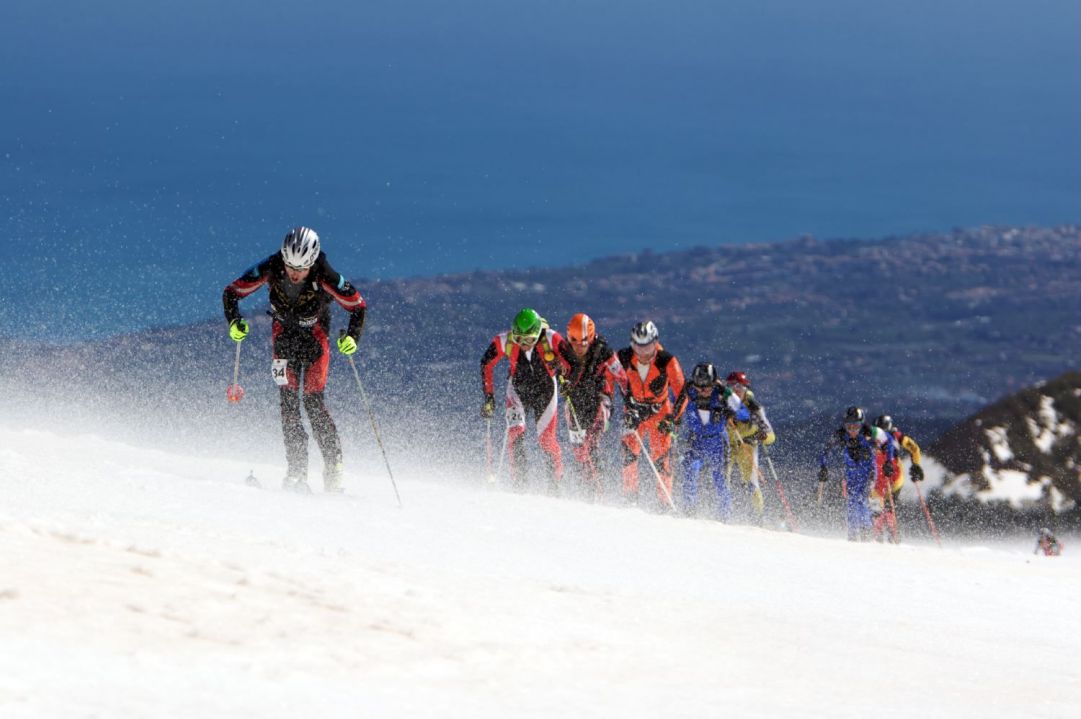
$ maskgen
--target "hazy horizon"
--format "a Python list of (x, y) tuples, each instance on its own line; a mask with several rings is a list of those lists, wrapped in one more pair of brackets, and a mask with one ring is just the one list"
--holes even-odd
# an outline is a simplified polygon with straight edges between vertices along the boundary
[(75, 4), (14, 1), (0, 9), (10, 39), (0, 50), (0, 86), (8, 103), (0, 122), (0, 203), (8, 232), (3, 264), (15, 268), (0, 288), (0, 308), (11, 320), (0, 334), (35, 339), (84, 338), (196, 321), (218, 314), (223, 284), (275, 249), (288, 226), (305, 223), (319, 230), (334, 266), (349, 276), (380, 279), (482, 269), (560, 265), (647, 248), (662, 251), (708, 244), (787, 240), (800, 235), (868, 238), (977, 225), (1054, 225), (1081, 221), (1080, 97), (1073, 91), (1081, 56), (1071, 32), (1081, 25), (1081, 6), (1066, 2), (920, 2), (900, 7), (867, 6), (854, 0), (828, 0), (811, 8), (794, 0), (724, 4), (464, 2), (363, 3), (194, 2), (164, 8), (127, 0), (106, 0), (73, 16)]

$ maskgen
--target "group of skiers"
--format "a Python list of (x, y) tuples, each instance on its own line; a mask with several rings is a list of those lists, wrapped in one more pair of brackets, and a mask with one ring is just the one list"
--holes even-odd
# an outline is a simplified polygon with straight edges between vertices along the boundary
[[(601, 337), (591, 317), (581, 312), (569, 319), (565, 338), (532, 308), (518, 312), (509, 330), (495, 335), (481, 359), (482, 416), (490, 420), (496, 411), (494, 367), (506, 357), (509, 367), (504, 406), (506, 423), (505, 450), (512, 482), (524, 486), (526, 418), (533, 417), (551, 491), (559, 493), (565, 470), (557, 431), (559, 397), (564, 398), (564, 420), (580, 478), (595, 499), (604, 494), (599, 443), (609, 427), (617, 387), (622, 397), (621, 496), (629, 504), (639, 499), (639, 460), (644, 453), (662, 506), (673, 512), (694, 513), (698, 506), (700, 477), (708, 466), (715, 495), (714, 510), (717, 519), (727, 520), (733, 511), (730, 485), (737, 470), (758, 518), (764, 512), (758, 449), (772, 445), (777, 437), (744, 372), (735, 370), (722, 380), (713, 364), (698, 363), (687, 379), (679, 361), (661, 345), (656, 324), (647, 320), (633, 325), (629, 345), (616, 351)], [(251, 329), (238, 310), (239, 300), (268, 285), (272, 319), (273, 375), (279, 386), (282, 427), (287, 461), (285, 488), (308, 492), (308, 438), (301, 421), (301, 404), (305, 408), (324, 461), (324, 490), (342, 491), (342, 456), (338, 433), (322, 398), (329, 360), (329, 305), (334, 301), (350, 314), (349, 326), (336, 341), (339, 352), (352, 356), (364, 325), (366, 305), (356, 288), (330, 266), (313, 229), (297, 226), (286, 235), (280, 249), (225, 287), (222, 301), (231, 339), (240, 343)], [(828, 461), (835, 450), (843, 450), (846, 515), (850, 539), (864, 539), (887, 528), (893, 541), (898, 537), (893, 501), (904, 480), (898, 458), (902, 451), (912, 455), (912, 481), (923, 480), (919, 447), (884, 415), (868, 426), (863, 408), (849, 407), (842, 426), (829, 439), (820, 456), (819, 501), (829, 476)], [(672, 455), (673, 435), (682, 433), (684, 450), (680, 464), (680, 492), (675, 493)]]
[(846, 506), (845, 516), (849, 540), (884, 539), (887, 527), (891, 543), (899, 540), (895, 504), (904, 482), (903, 468), (899, 461), (902, 451), (911, 455), (910, 477), (914, 483), (924, 480), (920, 449), (917, 443), (897, 427), (889, 415), (880, 415), (871, 426), (866, 421), (866, 414), (863, 408), (852, 406), (846, 409), (842, 425), (828, 439), (820, 454), (817, 501), (821, 505), (826, 484), (829, 480), (829, 459), (840, 451), (844, 464), (842, 488)]
[[(557, 435), (558, 399), (564, 397), (564, 422), (579, 472), (597, 499), (604, 493), (597, 453), (601, 437), (608, 428), (617, 387), (622, 395), (622, 498), (635, 505), (639, 496), (639, 458), (644, 452), (655, 476), (660, 506), (690, 514), (697, 510), (701, 474), (709, 467), (715, 498), (715, 518), (728, 521), (732, 512), (731, 478), (737, 469), (759, 521), (764, 509), (758, 448), (772, 445), (777, 437), (744, 372), (735, 370), (722, 380), (711, 363), (696, 364), (688, 380), (677, 358), (663, 348), (654, 322), (641, 321), (630, 330), (630, 345), (615, 352), (598, 332), (592, 319), (581, 312), (570, 319), (565, 338), (532, 308), (525, 308), (515, 317), (510, 330), (494, 336), (480, 362), (484, 398), (480, 415), (490, 421), (495, 412), (494, 367), (506, 356), (509, 366), (505, 401), (506, 441), (512, 483), (522, 487), (527, 413), (535, 420), (539, 442), (545, 458), (550, 492), (557, 493), (563, 480), (563, 459)], [(863, 408), (849, 407), (842, 426), (829, 438), (820, 456), (819, 501), (829, 476), (828, 461), (835, 450), (843, 449), (847, 527), (850, 540), (883, 539), (888, 528), (890, 542), (899, 540), (894, 500), (905, 482), (899, 458), (904, 451), (912, 457), (912, 481), (923, 480), (920, 447), (884, 414), (869, 426)], [(684, 440), (677, 495), (672, 464), (672, 439), (679, 432)]]
[(506, 356), (509, 366), (505, 400), (506, 446), (512, 483), (523, 487), (525, 450), (523, 441), (527, 411), (535, 419), (540, 446), (546, 459), (549, 490), (558, 494), (564, 475), (561, 449), (557, 437), (557, 407), (560, 396), (564, 399), (564, 420), (579, 475), (593, 497), (599, 499), (604, 492), (598, 446), (609, 425), (617, 387), (622, 397), (621, 494), (627, 503), (637, 503), (639, 495), (639, 460), (645, 452), (661, 503), (675, 511), (672, 439), (681, 424), (685, 425), (686, 447), (681, 466), (681, 510), (692, 512), (697, 502), (698, 478), (708, 463), (718, 498), (717, 515), (725, 520), (732, 511), (728, 483), (730, 445), (735, 445), (743, 480), (753, 486), (759, 509), (762, 504), (757, 475), (757, 443), (771, 444), (776, 438), (760, 404), (755, 400), (745, 373), (734, 372), (722, 383), (712, 363), (697, 364), (687, 380), (678, 359), (662, 347), (656, 325), (651, 321), (640, 322), (631, 329), (629, 346), (615, 351), (597, 331), (594, 321), (584, 313), (575, 314), (568, 323), (565, 338), (534, 310), (528, 307), (517, 314), (510, 330), (494, 336), (480, 362), (484, 398), (481, 415), (490, 420), (495, 411), (494, 367)]

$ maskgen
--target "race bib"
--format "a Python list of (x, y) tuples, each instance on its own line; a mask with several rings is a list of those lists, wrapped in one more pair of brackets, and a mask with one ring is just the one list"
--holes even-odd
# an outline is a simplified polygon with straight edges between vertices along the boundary
[(276, 384), (280, 386), (286, 386), (289, 382), (287, 370), (288, 359), (274, 359), (272, 362), (272, 376)]
[(526, 423), (525, 422), (525, 418), (524, 409), (520, 409), (515, 407), (510, 407), (506, 409), (506, 420), (507, 424), (512, 426)]
[(579, 429), (580, 430), (571, 429), (568, 430), (569, 440), (572, 445), (581, 445), (585, 443), (586, 435), (586, 431)]

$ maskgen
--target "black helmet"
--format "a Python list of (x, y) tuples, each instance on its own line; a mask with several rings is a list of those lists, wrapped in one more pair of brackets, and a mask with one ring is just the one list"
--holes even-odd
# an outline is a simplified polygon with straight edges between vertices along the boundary
[(892, 432), (894, 429), (894, 424), (892, 418), (888, 415), (881, 415), (875, 419), (875, 426), (887, 432)]
[(712, 364), (706, 363), (700, 363), (693, 368), (691, 379), (692, 383), (697, 387), (702, 388), (708, 388), (716, 384), (717, 378), (716, 368)]
[(846, 410), (844, 417), (844, 423), (847, 424), (863, 423), (865, 420), (865, 413), (862, 408), (855, 406), (849, 406)]

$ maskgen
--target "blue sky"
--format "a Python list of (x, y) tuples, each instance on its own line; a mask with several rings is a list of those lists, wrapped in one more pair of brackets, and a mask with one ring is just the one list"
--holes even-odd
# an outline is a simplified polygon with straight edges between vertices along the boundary
[(60, 328), (86, 337), (216, 316), (221, 285), (275, 248), (286, 228), (303, 222), (319, 230), (337, 267), (354, 277), (392, 277), (489, 267), (553, 265), (647, 247), (662, 250), (714, 243), (785, 239), (801, 234), (872, 237), (985, 223), (1048, 224), (1079, 221), (1081, 96), (1077, 91), (1081, 5), (1073, 2), (911, 2), (891, 8), (854, 0), (728, 2), (312, 2), (61, 2), (8, 0), (0, 10), (7, 37), (1, 49), (0, 212), (8, 228), (4, 264), (21, 270), (0, 289), (5, 315), (23, 319), (2, 333), (49, 337)]

